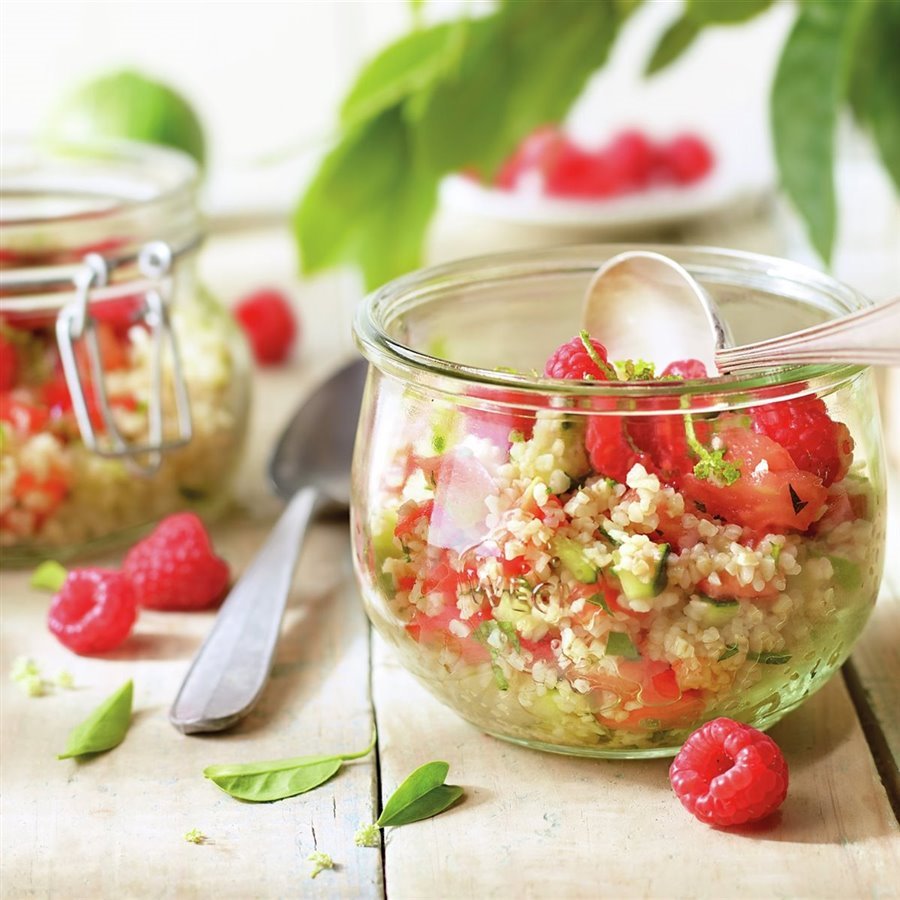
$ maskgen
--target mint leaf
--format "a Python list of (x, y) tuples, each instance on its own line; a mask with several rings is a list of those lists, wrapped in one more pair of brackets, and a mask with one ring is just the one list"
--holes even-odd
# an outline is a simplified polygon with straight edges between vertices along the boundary
[(833, 173), (834, 159), (834, 135), (838, 112), (848, 84), (850, 60), (861, 23), (869, 9), (868, 2), (834, 2), (830, 0), (808, 0), (802, 5), (779, 62), (771, 96), (771, 114), (774, 144), (783, 187), (806, 224), (811, 242), (825, 261), (830, 260), (836, 229), (836, 209)]
[(224, 791), (235, 798), (251, 802), (272, 802), (307, 792), (328, 781), (342, 768), (343, 762), (364, 757), (371, 751), (375, 744), (376, 737), (373, 732), (372, 742), (364, 750), (354, 753), (292, 758), (234, 765), (212, 765), (203, 770), (203, 775)]
[(644, 75), (652, 75), (666, 68), (678, 59), (694, 42), (701, 30), (701, 26), (691, 18), (686, 15), (678, 19), (665, 30), (659, 40), (645, 68)]
[(645, 69), (645, 75), (654, 74), (677, 60), (694, 42), (696, 38), (706, 26), (740, 24), (763, 12), (772, 4), (773, 0), (708, 0), (688, 0), (683, 15), (669, 26), (661, 37)]
[(30, 583), (33, 588), (57, 593), (62, 587), (67, 577), (67, 570), (59, 562), (52, 560), (46, 560), (37, 566), (32, 575)]
[(871, 132), (884, 165), (896, 187), (900, 191), (900, 70), (900, 54), (896, 51), (900, 43), (900, 4), (891, 0), (881, 0), (873, 9), (864, 26), (854, 58), (850, 100), (854, 113), (862, 126)]
[(738, 653), (740, 648), (735, 644), (726, 645), (726, 649), (722, 652), (718, 658), (718, 661), (723, 661), (728, 659), (732, 657)]
[(472, 165), (490, 176), (516, 144), (539, 125), (560, 121), (582, 90), (590, 74), (605, 62), (619, 23), (617, 8), (610, 0), (535, 0), (505, 3), (494, 15), (470, 22), (465, 47), (453, 74), (432, 86), (424, 100), (415, 107), (415, 140), (426, 166), (439, 174)]
[(66, 759), (111, 750), (123, 741), (131, 722), (133, 695), (133, 682), (129, 680), (95, 709), (93, 713), (70, 733), (66, 749), (63, 753), (58, 755), (57, 759)]
[(351, 128), (372, 118), (405, 101), (420, 91), (425, 91), (457, 63), (464, 45), (467, 19), (414, 31), (389, 46), (364, 67), (342, 105), (341, 122), (344, 127)]
[(450, 769), (448, 763), (441, 761), (433, 761), (421, 766), (406, 778), (390, 797), (376, 823), (379, 827), (401, 826), (432, 817), (447, 809), (465, 793), (462, 787), (443, 784)]
[(302, 270), (306, 275), (343, 262), (360, 264), (367, 286), (372, 287), (419, 264), (426, 226), (436, 203), (438, 177), (424, 171), (414, 156), (410, 138), (400, 109), (392, 108), (346, 136), (326, 157), (295, 211), (293, 219), (294, 232), (300, 248)]

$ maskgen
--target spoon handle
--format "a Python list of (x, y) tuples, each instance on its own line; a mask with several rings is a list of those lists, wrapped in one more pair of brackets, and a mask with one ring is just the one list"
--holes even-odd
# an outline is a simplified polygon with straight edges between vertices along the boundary
[(314, 487), (306, 487), (296, 493), (282, 513), (266, 543), (228, 595), (217, 616), (212, 629), (195, 657), (169, 713), (170, 722), (185, 734), (225, 730), (239, 721), (256, 703), (268, 679), (294, 570), (306, 529), (317, 503), (318, 493)]
[(722, 372), (761, 368), (798, 363), (829, 363), (842, 361), (875, 365), (900, 365), (900, 296), (879, 305), (790, 334), (746, 345), (716, 351), (716, 364)]

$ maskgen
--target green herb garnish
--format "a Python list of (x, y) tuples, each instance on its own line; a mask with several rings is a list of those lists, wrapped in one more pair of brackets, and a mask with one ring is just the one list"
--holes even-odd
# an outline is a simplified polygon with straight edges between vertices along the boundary
[(71, 732), (65, 751), (57, 756), (59, 760), (107, 751), (117, 746), (123, 741), (131, 722), (133, 695), (133, 682), (129, 680), (109, 697), (82, 723)]
[(456, 802), (464, 793), (463, 787), (444, 784), (449, 770), (448, 762), (434, 761), (421, 766), (406, 778), (390, 797), (376, 823), (380, 827), (401, 826), (432, 817), (444, 811)]
[(728, 659), (732, 657), (738, 653), (740, 648), (735, 644), (728, 644), (726, 648), (718, 658), (720, 662)]
[(791, 655), (787, 654), (770, 652), (759, 652), (749, 651), (746, 659), (758, 662), (762, 664), (773, 665), (781, 665), (786, 663), (791, 659)]
[(626, 381), (650, 381), (658, 379), (655, 373), (655, 364), (641, 359), (636, 360), (623, 360), (614, 362), (614, 366), (620, 379)]
[(692, 415), (684, 415), (684, 425), (688, 444), (691, 450), (699, 458), (693, 470), (696, 477), (705, 480), (717, 480), (727, 485), (731, 485), (740, 478), (740, 468), (738, 464), (724, 459), (725, 449), (709, 450), (696, 438)]
[(607, 602), (602, 594), (596, 593), (584, 599), (590, 604), (601, 608), (606, 613), (611, 616), (612, 612), (609, 607)]
[(271, 802), (308, 792), (329, 780), (342, 768), (344, 762), (365, 757), (373, 748), (377, 737), (373, 731), (372, 741), (364, 750), (353, 753), (291, 758), (233, 765), (212, 765), (203, 770), (203, 775), (224, 791), (235, 798), (251, 802)]

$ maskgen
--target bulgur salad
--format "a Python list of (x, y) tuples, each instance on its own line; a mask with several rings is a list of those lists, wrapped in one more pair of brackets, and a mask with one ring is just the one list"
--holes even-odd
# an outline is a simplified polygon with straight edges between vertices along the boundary
[[(815, 395), (714, 415), (627, 415), (551, 409), (491, 414), (460, 404), (430, 402), (431, 420), (419, 434), (397, 448), (364, 532), (358, 563), (370, 616), (397, 647), (407, 665), (436, 695), (485, 731), (547, 749), (602, 755), (671, 753), (700, 722), (724, 715), (766, 728), (796, 705), (843, 661), (870, 610), (880, 572), (882, 515), (862, 462), (854, 463), (851, 434)], [(609, 364), (602, 345), (583, 336), (559, 349), (547, 366), (545, 377), (608, 380), (702, 377), (699, 362), (674, 363), (658, 377), (647, 363)]]

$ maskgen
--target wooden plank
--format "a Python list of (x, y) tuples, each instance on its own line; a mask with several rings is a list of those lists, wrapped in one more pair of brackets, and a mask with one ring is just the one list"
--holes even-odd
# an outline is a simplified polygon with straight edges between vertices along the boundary
[[(302, 576), (293, 594), (271, 682), (256, 711), (234, 732), (216, 737), (184, 737), (171, 728), (165, 716), (190, 658), (212, 621), (212, 614), (180, 615), (147, 612), (123, 649), (103, 659), (75, 658), (56, 643), (43, 626), (45, 599), (26, 588), (23, 573), (3, 575), (2, 795), (3, 897), (275, 897), (279, 896), (378, 897), (382, 895), (380, 850), (356, 848), (352, 837), (359, 824), (375, 819), (376, 764), (373, 756), (347, 765), (332, 782), (307, 795), (272, 804), (246, 804), (230, 798), (201, 776), (205, 765), (362, 749), (368, 743), (373, 725), (369, 698), (368, 628), (349, 580), (346, 525), (327, 525), (314, 528), (299, 567)], [(116, 750), (86, 763), (55, 760), (67, 734), (103, 697), (131, 676), (135, 683), (135, 717), (126, 741)], [(29, 699), (6, 676), (13, 657), (22, 653), (34, 656), (52, 673), (66, 666), (74, 675), (79, 690)], [(265, 526), (222, 527), (220, 545), (228, 557), (248, 556), (264, 535)], [(309, 881), (307, 855), (317, 848), (331, 854), (339, 868)], [(187, 844), (182, 835), (194, 826), (210, 837), (209, 845)]]
[(390, 650), (379, 640), (374, 651), (373, 693), (379, 730), (383, 799), (414, 767), (434, 758), (450, 762), (450, 781), (466, 786), (466, 802), (435, 819), (386, 832), (386, 888), (391, 900), (474, 897), (792, 897), (897, 896), (896, 872), (900, 871), (900, 844), (897, 826), (842, 681), (838, 677), (772, 731), (791, 765), (791, 789), (782, 811), (766, 824), (739, 832), (718, 831), (698, 823), (683, 810), (668, 787), (667, 761), (594, 761), (538, 753), (486, 737), (439, 704), (395, 660)]

